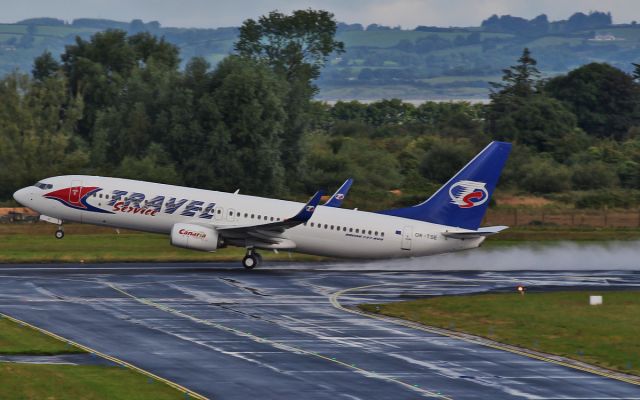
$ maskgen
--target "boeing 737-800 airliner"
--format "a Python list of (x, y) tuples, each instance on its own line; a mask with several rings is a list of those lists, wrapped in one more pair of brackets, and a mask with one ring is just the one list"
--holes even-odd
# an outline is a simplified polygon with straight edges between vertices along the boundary
[(318, 192), (305, 204), (295, 202), (154, 183), (107, 177), (75, 175), (48, 178), (15, 192), (14, 198), (22, 204), (40, 213), (42, 220), (59, 225), (55, 237), (63, 238), (62, 222), (69, 221), (149, 232), (169, 234), (172, 246), (211, 252), (228, 245), (247, 248), (243, 263), (245, 268), (252, 269), (262, 260), (256, 250), (284, 250), (333, 257), (372, 259), (423, 256), (475, 248), (489, 235), (497, 233), (506, 228), (501, 226), (480, 228), (481, 222), (511, 148), (510, 143), (492, 142), (449, 181), (427, 200), (415, 206), (374, 212), (344, 209), (339, 207), (352, 182), (348, 180), (325, 205), (319, 205), (322, 193)]

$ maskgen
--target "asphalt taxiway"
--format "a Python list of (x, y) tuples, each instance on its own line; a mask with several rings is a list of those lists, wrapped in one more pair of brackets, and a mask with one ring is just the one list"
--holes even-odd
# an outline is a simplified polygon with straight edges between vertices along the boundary
[(358, 267), (348, 263), (318, 264), (269, 263), (251, 272), (245, 271), (235, 264), (192, 264), (0, 265), (0, 311), (156, 374), (213, 399), (414, 399), (418, 398), (475, 399), (640, 399), (640, 386), (459, 339), (346, 312), (343, 307), (366, 302), (382, 302), (433, 295), (512, 290), (521, 283), (536, 291), (572, 287), (601, 291), (612, 288), (640, 288), (640, 273), (629, 271), (486, 271), (466, 272), (389, 269), (381, 262)]

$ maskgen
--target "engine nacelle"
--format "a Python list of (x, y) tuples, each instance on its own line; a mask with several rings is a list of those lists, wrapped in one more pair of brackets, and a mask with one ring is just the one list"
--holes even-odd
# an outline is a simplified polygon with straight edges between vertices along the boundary
[(216, 251), (221, 243), (221, 239), (216, 229), (199, 225), (191, 224), (177, 223), (172, 227), (171, 236), (171, 244), (174, 246), (188, 249), (212, 252)]

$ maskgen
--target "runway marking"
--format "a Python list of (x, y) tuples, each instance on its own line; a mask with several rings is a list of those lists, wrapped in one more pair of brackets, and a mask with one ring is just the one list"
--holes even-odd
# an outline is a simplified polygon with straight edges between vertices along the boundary
[(6, 318), (16, 323), (23, 325), (40, 332), (60, 341), (66, 342), (87, 352), (101, 357), (121, 366), (125, 367), (158, 381), (162, 382), (179, 391), (195, 399), (202, 400), (209, 400), (208, 398), (183, 386), (154, 374), (141, 368), (127, 362), (71, 340), (39, 327), (13, 317), (3, 313), (0, 313), (1, 317)]
[(593, 374), (605, 377), (640, 386), (640, 380), (620, 376), (615, 373), (610, 373), (580, 365), (576, 365), (536, 354), (531, 353), (513, 348), (509, 346), (496, 343), (489, 343), (482, 340), (471, 338), (458, 333), (439, 328), (431, 327), (414, 322), (399, 319), (380, 315), (371, 314), (355, 309), (345, 307), (340, 303), (339, 298), (349, 292), (377, 287), (394, 285), (399, 286), (412, 285), (430, 281), (414, 281), (416, 282), (396, 283), (389, 283), (369, 285), (344, 289), (333, 293), (329, 299), (331, 303), (335, 308), (345, 312), (383, 321), (439, 335), (504, 351), (555, 364)]
[(164, 305), (155, 302), (148, 299), (138, 297), (108, 282), (108, 286), (120, 293), (138, 302), (158, 309), (180, 317), (188, 319), (200, 324), (207, 325), (251, 340), (258, 343), (271, 345), (276, 348), (295, 353), (303, 354), (324, 360), (358, 372), (366, 376), (376, 378), (395, 383), (424, 395), (444, 400), (453, 400), (453, 399), (439, 393), (430, 391), (415, 385), (410, 384), (393, 377), (364, 369), (352, 364), (339, 360), (334, 357), (325, 356), (320, 354), (279, 342), (263, 338), (244, 331), (207, 320), (201, 319)]

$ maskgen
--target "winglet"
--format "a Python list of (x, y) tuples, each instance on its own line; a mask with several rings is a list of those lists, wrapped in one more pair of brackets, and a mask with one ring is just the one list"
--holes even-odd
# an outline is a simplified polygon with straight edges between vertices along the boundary
[(328, 201), (324, 203), (324, 206), (333, 207), (337, 208), (341, 207), (342, 203), (348, 192), (350, 188), (353, 183), (353, 179), (349, 177), (342, 185), (333, 195)]
[(314, 195), (297, 214), (293, 217), (288, 220), (304, 223), (308, 221), (312, 216), (321, 199), (324, 194), (325, 193), (321, 190), (314, 194)]

